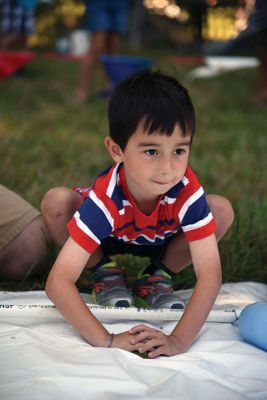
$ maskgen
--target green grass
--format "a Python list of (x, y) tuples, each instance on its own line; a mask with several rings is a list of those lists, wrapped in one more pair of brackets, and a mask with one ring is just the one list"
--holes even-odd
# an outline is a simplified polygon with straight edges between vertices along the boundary
[[(108, 134), (107, 111), (107, 102), (95, 97), (82, 106), (77, 106), (74, 101), (74, 95), (79, 69), (79, 63), (48, 59), (40, 56), (27, 66), (25, 74), (21, 76), (16, 76), (0, 82), (0, 155), (1, 161), (0, 182), (19, 193), (33, 204), (38, 207), (45, 192), (50, 188), (56, 186), (88, 185), (99, 171), (111, 161), (103, 146), (104, 137)], [(266, 187), (267, 177), (267, 164), (266, 105), (258, 105), (255, 100), (256, 70), (246, 70), (229, 73), (216, 78), (186, 82), (184, 78), (189, 67), (175, 67), (177, 77), (188, 87), (196, 108), (197, 116), (197, 131), (191, 152), (191, 164), (198, 172), (201, 181), (207, 193), (216, 193), (225, 195), (231, 200), (236, 214), (235, 222), (231, 230), (220, 244), (220, 248), (223, 268), (223, 278), (225, 282), (252, 280), (263, 282), (267, 282), (266, 212), (267, 208)], [(128, 257), (122, 257), (118, 260), (127, 267), (127, 274), (130, 282), (141, 264), (147, 261)], [(194, 282), (193, 268), (187, 268), (177, 279), (178, 287), (191, 287)], [(174, 68), (166, 58), (163, 51), (160, 57), (153, 55), (157, 66), (168, 72), (173, 72)], [(105, 83), (100, 67), (95, 73), (93, 91), (101, 89)], [(28, 280), (15, 288), (43, 288), (43, 280)], [(86, 273), (79, 281), (79, 287), (85, 290), (90, 280), (90, 274)]]

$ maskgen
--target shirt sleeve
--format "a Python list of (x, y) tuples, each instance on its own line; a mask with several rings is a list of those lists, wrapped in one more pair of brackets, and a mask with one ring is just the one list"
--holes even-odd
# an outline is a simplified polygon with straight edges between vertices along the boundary
[(109, 236), (113, 232), (116, 216), (116, 209), (110, 198), (98, 194), (93, 190), (91, 190), (81, 207), (76, 211), (71, 220), (67, 223), (67, 228), (71, 237), (83, 248), (88, 252), (92, 254), (101, 243), (102, 240)]
[(197, 178), (193, 171), (190, 169), (188, 175), (189, 179), (188, 183), (184, 189), (184, 193), (182, 194), (183, 202), (178, 215), (180, 222), (182, 231), (183, 231), (188, 241), (192, 241), (201, 239), (209, 236), (216, 232), (216, 224), (207, 202), (206, 197), (204, 191)]
[(200, 197), (196, 199), (193, 203), (189, 205), (183, 217), (181, 225), (184, 233), (188, 240), (189, 241), (198, 240), (209, 236), (216, 232), (216, 224), (207, 202), (206, 197), (202, 188), (201, 188), (203, 192)]

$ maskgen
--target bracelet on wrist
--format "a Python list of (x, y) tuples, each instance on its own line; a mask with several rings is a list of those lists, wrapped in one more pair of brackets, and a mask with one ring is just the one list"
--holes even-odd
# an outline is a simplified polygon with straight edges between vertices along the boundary
[(111, 333), (109, 339), (108, 343), (107, 348), (111, 348), (112, 347), (113, 339), (114, 336), (113, 333)]

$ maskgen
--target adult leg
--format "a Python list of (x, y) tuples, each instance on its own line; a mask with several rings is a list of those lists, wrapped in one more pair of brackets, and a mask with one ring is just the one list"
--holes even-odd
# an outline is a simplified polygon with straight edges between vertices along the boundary
[[(162, 258), (162, 263), (173, 272), (177, 273), (186, 267), (191, 264), (191, 256), (188, 243), (183, 234), (178, 234), (169, 244)], [(232, 224), (234, 217), (234, 213), (230, 202), (224, 197), (217, 195), (207, 195), (207, 201), (215, 220), (217, 225), (217, 229), (215, 233), (218, 242), (224, 235)]]
[(84, 58), (81, 65), (78, 88), (77, 93), (77, 97), (78, 101), (83, 102), (85, 101), (87, 97), (90, 90), (92, 79), (93, 71), (100, 55), (105, 51), (106, 39), (107, 32), (103, 31), (93, 32), (91, 35), (91, 39), (90, 48), (88, 54)]
[(107, 54), (112, 55), (116, 54), (118, 51), (120, 40), (120, 34), (116, 32), (114, 32), (108, 31), (106, 37), (106, 47), (105, 45), (106, 52)]
[[(118, 52), (119, 44), (120, 40), (120, 36), (117, 32), (107, 31), (106, 33), (104, 50), (105, 54), (110, 55), (116, 55)], [(106, 91), (107, 93), (107, 97), (111, 92), (113, 87), (112, 82), (109, 77), (105, 70), (105, 74), (106, 86), (104, 92)]]
[(48, 270), (49, 262), (49, 249), (51, 242), (49, 235), (42, 216), (38, 216), (24, 228), (20, 234), (19, 234), (0, 251), (0, 278), (15, 281), (20, 281), (31, 275), (40, 275)]

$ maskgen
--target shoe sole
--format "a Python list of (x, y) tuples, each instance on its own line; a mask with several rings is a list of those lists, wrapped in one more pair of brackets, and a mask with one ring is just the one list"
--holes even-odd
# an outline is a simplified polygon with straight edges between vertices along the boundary
[(96, 295), (93, 291), (91, 295), (91, 296), (93, 303), (104, 307), (116, 307), (127, 308), (132, 307), (132, 306), (129, 301), (125, 300), (119, 300), (114, 304), (116, 305), (104, 304), (100, 304), (97, 302)]
[[(137, 308), (151, 308), (147, 302), (143, 299), (137, 296), (134, 296), (134, 303)], [(166, 307), (164, 308), (173, 309), (184, 309), (185, 307), (184, 303), (183, 302), (177, 303), (179, 302), (175, 303), (170, 307)], [(154, 308), (153, 306), (152, 310)]]

